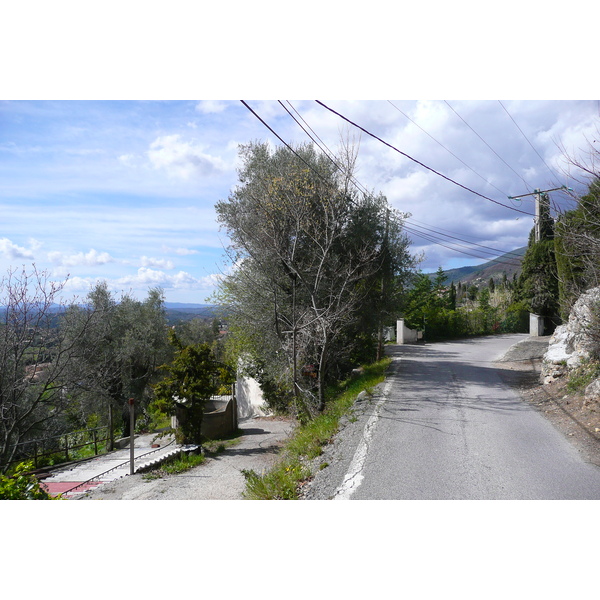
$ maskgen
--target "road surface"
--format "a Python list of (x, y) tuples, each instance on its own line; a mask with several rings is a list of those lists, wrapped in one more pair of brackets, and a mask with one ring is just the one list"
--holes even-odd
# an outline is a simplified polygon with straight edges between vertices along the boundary
[(600, 499), (600, 468), (585, 462), (575, 448), (541, 415), (520, 399), (517, 390), (507, 385), (493, 362), (524, 336), (496, 336), (467, 340), (432, 344), (396, 346), (392, 351), (394, 362), (382, 396), (374, 401), (353, 455), (332, 497), (338, 499)]

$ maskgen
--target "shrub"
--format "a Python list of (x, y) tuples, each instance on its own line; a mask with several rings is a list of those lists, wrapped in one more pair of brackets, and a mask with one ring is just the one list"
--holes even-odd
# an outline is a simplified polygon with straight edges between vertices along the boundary
[(29, 473), (33, 468), (33, 462), (21, 463), (17, 466), (13, 475), (11, 476), (0, 475), (0, 499), (9, 500), (42, 500), (53, 499), (41, 486), (39, 482), (33, 474)]

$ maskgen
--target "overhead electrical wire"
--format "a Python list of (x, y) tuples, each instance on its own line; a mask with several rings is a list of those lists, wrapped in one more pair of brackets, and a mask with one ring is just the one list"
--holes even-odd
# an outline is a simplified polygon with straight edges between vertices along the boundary
[(298, 158), (311, 170), (321, 178), (324, 177), (317, 171), (299, 154), (278, 134), (246, 103), (243, 99), (239, 101), (274, 135)]
[(556, 182), (555, 174), (542, 157), (536, 149), (512, 116), (502, 102), (498, 100), (499, 103), (514, 124), (527, 142), (546, 167)]
[[(489, 260), (489, 256), (483, 256), (482, 253), (494, 256), (502, 255), (508, 257), (500, 264), (506, 264), (512, 266), (519, 266), (521, 255), (511, 252), (507, 252), (455, 236), (448, 234), (453, 232), (443, 233), (443, 230), (424, 227), (413, 222), (413, 218), (409, 217), (404, 221), (404, 228), (411, 233), (417, 236), (457, 252), (469, 255), (479, 259), (484, 258)], [(341, 168), (332, 158), (333, 153), (288, 100), (287, 103), (312, 133), (327, 150), (326, 154), (337, 168)], [(472, 250), (481, 253), (476, 254), (443, 244), (441, 236), (469, 244), (467, 247), (459, 243), (458, 246)], [(322, 147), (297, 119), (293, 116), (287, 108), (279, 100), (279, 102), (299, 126), (318, 147), (322, 149)], [(355, 178), (351, 176), (352, 181), (356, 187), (368, 193), (365, 187)], [(420, 228), (432, 233), (424, 235)], [(469, 246), (475, 246), (484, 250), (470, 248)]]
[(469, 188), (423, 163), (397, 148), (369, 131), (333, 109), (316, 99), (317, 103), (344, 120), (395, 151), (412, 161), (446, 180), (471, 193), (486, 200), (490, 201), (507, 209), (531, 216), (535, 216), (533, 214), (502, 203)]
[(503, 190), (501, 190), (476, 171), (459, 157), (450, 150), (440, 142), (424, 129), (410, 117), (399, 108), (395, 104), (388, 100), (389, 104), (390, 104), (399, 112), (403, 115), (424, 133), (445, 150), (449, 153), (466, 167), (472, 171), (476, 175), (480, 178), (487, 184), (493, 187), (503, 195), (508, 196)]
[[(342, 167), (332, 158), (333, 154), (324, 142), (308, 124), (300, 114), (288, 100), (287, 103), (319, 141), (320, 145), (315, 139), (284, 105), (280, 100), (279, 103), (307, 135), (324, 153), (338, 169), (342, 170)], [(454, 249), (449, 246), (440, 243), (440, 235), (449, 238), (461, 241), (472, 246), (476, 246), (486, 249), (478, 252), (483, 252), (494, 256), (500, 254), (514, 254), (504, 252), (501, 250), (473, 242), (468, 241), (458, 237), (442, 233), (441, 231), (431, 228), (414, 225), (415, 227), (429, 231), (438, 235), (437, 239), (434, 235), (429, 234), (425, 239), (438, 243), (449, 249)], [(361, 189), (364, 193), (368, 193), (367, 189), (355, 178), (351, 176), (351, 180), (357, 188)], [(423, 238), (423, 233), (410, 227), (407, 227), (405, 222), (405, 228), (410, 231)], [(487, 257), (472, 254), (468, 254), (477, 258), (485, 258)], [(406, 221), (412, 221), (409, 217)], [(516, 258), (521, 256), (515, 254)], [(458, 246), (467, 247), (460, 244)], [(322, 146), (326, 148), (325, 152)], [(465, 252), (455, 249), (459, 252)]]
[[(467, 244), (477, 246), (491, 251), (471, 249), (476, 252), (483, 252), (494, 255), (501, 254), (512, 254), (496, 249), (442, 233), (438, 230), (433, 229), (416, 225), (412, 227), (404, 224), (404, 228), (415, 236), (420, 237), (437, 245), (440, 245), (453, 251), (468, 255), (480, 259), (490, 258), (478, 254), (474, 254), (443, 243), (439, 235), (461, 241)], [(279, 100), (280, 104), (299, 126), (308, 136), (324, 153), (337, 169), (344, 170), (333, 158), (333, 154), (322, 140), (306, 122), (288, 100), (289, 105), (308, 128), (320, 142), (320, 145), (315, 139), (295, 117), (290, 112)], [(245, 101), (241, 101), (244, 106), (274, 135), (289, 149), (308, 166), (311, 167), (300, 155), (295, 152), (293, 148), (248, 105)], [(357, 180), (353, 177), (349, 177), (356, 187), (365, 193), (368, 193), (367, 189)], [(427, 230), (433, 233), (424, 233), (418, 229), (414, 229), (414, 227)], [(501, 264), (512, 264), (516, 266), (517, 263), (502, 262)], [(469, 248), (460, 244), (454, 244), (465, 248)], [(438, 234), (437, 237), (432, 234)], [(319, 176), (321, 175), (315, 171)]]
[(505, 260), (501, 261), (469, 252), (452, 246), (449, 246), (441, 242), (437, 241), (433, 237), (415, 230), (405, 225), (404, 228), (411, 232), (414, 236), (420, 237), (441, 246), (456, 252), (479, 259), (485, 259), (489, 262), (493, 262), (504, 265), (517, 267), (521, 264), (515, 261)]
[(488, 144), (481, 136), (448, 102), (444, 100), (445, 103), (456, 115), (482, 142), (509, 168), (513, 173), (523, 181), (527, 189), (530, 190), (532, 189), (524, 178), (510, 165)]
[[(483, 249), (478, 251), (481, 252), (492, 255), (497, 255), (498, 249), (481, 244), (470, 242), (458, 237), (445, 234), (441, 233), (437, 230), (431, 229), (427, 227), (417, 225), (413, 223), (413, 227), (433, 232), (448, 238), (468, 243), (469, 244)], [(513, 252), (506, 252), (503, 254), (514, 256), (520, 258), (520, 255)]]

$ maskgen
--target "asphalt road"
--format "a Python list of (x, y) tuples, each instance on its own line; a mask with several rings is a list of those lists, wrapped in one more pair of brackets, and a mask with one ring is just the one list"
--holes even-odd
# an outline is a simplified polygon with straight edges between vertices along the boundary
[(380, 398), (375, 398), (359, 425), (360, 435), (355, 434), (351, 444), (346, 443), (347, 460), (341, 460), (345, 473), (329, 473), (337, 482), (333, 498), (339, 499), (600, 499), (600, 468), (585, 462), (575, 448), (542, 416), (522, 401), (514, 388), (507, 385), (495, 361), (524, 336), (507, 335), (433, 344), (396, 346), (392, 351), (394, 362)]

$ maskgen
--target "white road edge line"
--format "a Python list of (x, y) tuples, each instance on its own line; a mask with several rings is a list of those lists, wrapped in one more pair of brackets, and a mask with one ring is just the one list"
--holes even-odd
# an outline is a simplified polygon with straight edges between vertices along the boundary
[(362, 472), (368, 452), (369, 447), (379, 415), (382, 406), (388, 396), (391, 385), (391, 377), (388, 377), (382, 392), (382, 395), (376, 404), (374, 413), (370, 418), (366, 424), (361, 439), (348, 470), (341, 485), (337, 489), (334, 494), (333, 500), (349, 500), (352, 495), (360, 485), (364, 477)]

